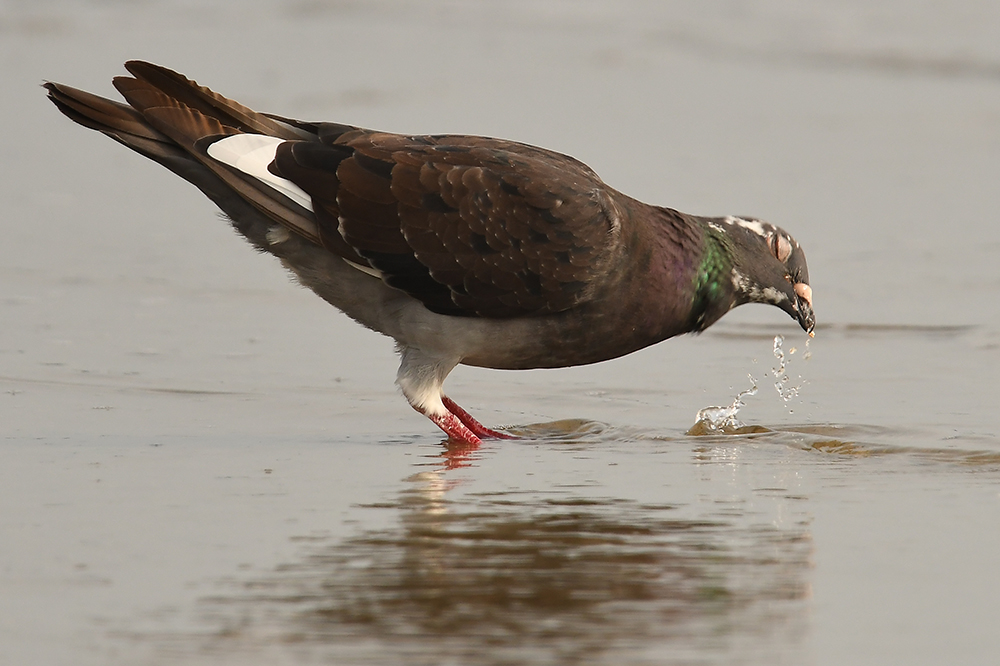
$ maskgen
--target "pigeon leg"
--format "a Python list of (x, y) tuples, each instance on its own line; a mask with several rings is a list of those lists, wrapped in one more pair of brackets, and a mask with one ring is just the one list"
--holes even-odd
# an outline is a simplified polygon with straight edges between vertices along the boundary
[(481, 439), (454, 414), (447, 412), (443, 414), (437, 414), (426, 412), (418, 409), (434, 423), (453, 441), (467, 446), (470, 448), (478, 448), (481, 444)]
[(514, 435), (497, 431), (489, 428), (482, 424), (451, 399), (443, 394), (441, 400), (447, 410), (456, 417), (473, 433), (480, 438), (509, 439), (517, 439)]
[(456, 364), (458, 360), (434, 356), (416, 348), (402, 347), (400, 368), (397, 377), (397, 383), (410, 404), (415, 410), (423, 414), (445, 432), (451, 440), (473, 447), (481, 445), (481, 438), (491, 438), (510, 439), (512, 436), (492, 430), (481, 424), (453, 401), (443, 394), (442, 387), (445, 378)]

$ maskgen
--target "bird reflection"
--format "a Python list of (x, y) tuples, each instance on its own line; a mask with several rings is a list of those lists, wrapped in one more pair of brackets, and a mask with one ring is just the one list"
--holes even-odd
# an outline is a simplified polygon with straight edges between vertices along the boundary
[(467, 443), (451, 439), (446, 439), (442, 444), (443, 450), (440, 456), (443, 460), (442, 465), (444, 469), (449, 470), (472, 466), (473, 462), (478, 459), (479, 445), (471, 445)]
[(581, 495), (575, 488), (545, 494), (513, 491), (490, 494), (452, 493), (458, 481), (449, 478), (449, 470), (467, 463), (467, 453), (448, 450), (441, 465), (409, 477), (394, 501), (369, 508), (398, 512), (398, 525), (365, 531), (337, 543), (314, 542), (309, 553), (233, 597), (214, 601), (241, 606), (240, 618), (267, 617), (282, 639), (326, 653), (336, 663), (451, 663), (474, 664), (545, 663), (663, 663), (653, 657), (646, 662), (636, 655), (663, 655), (664, 650), (725, 642), (726, 636), (773, 631), (802, 623), (811, 541), (802, 527), (791, 530), (737, 524), (730, 519), (682, 519), (677, 507)]

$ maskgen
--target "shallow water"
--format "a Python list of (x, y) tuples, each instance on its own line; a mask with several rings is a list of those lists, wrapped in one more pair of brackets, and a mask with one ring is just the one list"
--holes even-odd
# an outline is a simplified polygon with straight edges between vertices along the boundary
[[(273, 1), (236, 16), (226, 3), (8, 3), (0, 7), (0, 77), (4, 90), (0, 206), (0, 663), (666, 664), (988, 664), (998, 652), (1000, 517), (1000, 223), (1000, 51), (995, 3), (853, 3), (708, 2), (681, 9), (659, 3), (321, 3)], [(291, 282), (273, 261), (247, 250), (194, 189), (103, 137), (78, 129), (51, 109), (37, 83), (48, 78), (106, 94), (124, 59), (159, 61), (264, 111), (413, 132), (471, 132), (516, 138), (573, 154), (628, 194), (695, 213), (759, 215), (790, 230), (807, 250), (820, 323), (806, 359), (805, 336), (776, 308), (743, 307), (706, 332), (592, 367), (516, 373), (459, 368), (449, 380), (449, 393), (486, 423), (507, 425), (522, 438), (468, 450), (450, 447), (395, 391), (392, 344), (354, 325)], [(743, 425), (716, 433), (694, 423), (699, 409), (728, 405), (752, 384), (737, 417)], [(775, 390), (773, 338), (780, 333), (794, 396), (785, 403)]]

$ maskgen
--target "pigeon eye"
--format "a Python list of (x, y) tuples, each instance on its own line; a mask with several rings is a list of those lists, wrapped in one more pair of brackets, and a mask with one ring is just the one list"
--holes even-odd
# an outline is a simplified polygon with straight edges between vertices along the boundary
[(779, 261), (783, 263), (787, 260), (791, 253), (792, 249), (790, 242), (781, 234), (774, 234), (771, 239), (770, 244), (772, 253)]

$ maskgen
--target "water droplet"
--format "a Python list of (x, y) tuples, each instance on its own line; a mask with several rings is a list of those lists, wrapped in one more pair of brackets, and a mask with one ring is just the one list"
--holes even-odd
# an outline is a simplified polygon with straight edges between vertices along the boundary
[[(774, 337), (773, 349), (773, 353), (778, 362), (778, 368), (772, 368), (771, 373), (776, 379), (774, 385), (780, 397), (786, 405), (793, 398), (797, 397), (801, 388), (802, 383), (793, 386), (789, 385), (790, 379), (787, 373), (787, 362), (782, 346), (784, 340), (783, 336), (779, 335)], [(808, 358), (809, 351), (803, 358)], [(808, 340), (806, 344), (808, 349)]]

